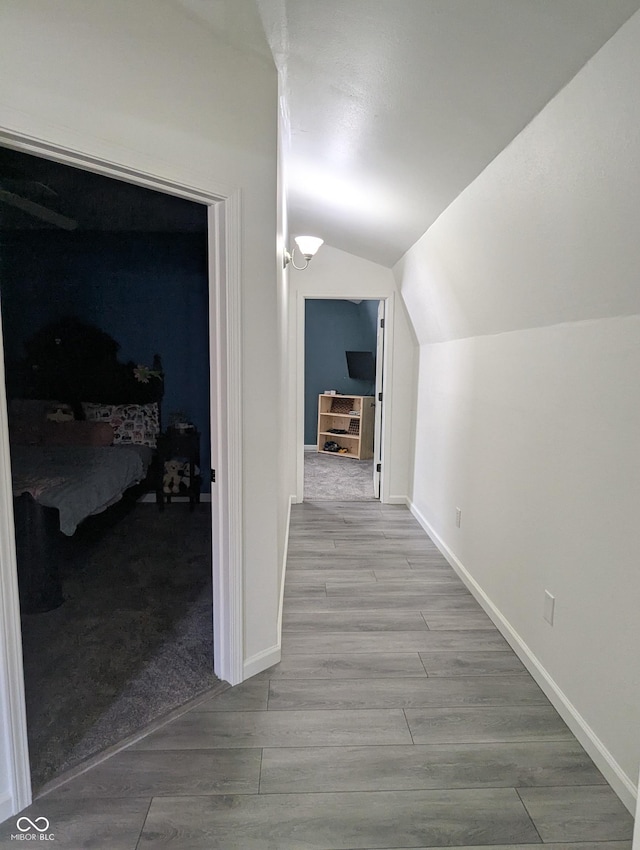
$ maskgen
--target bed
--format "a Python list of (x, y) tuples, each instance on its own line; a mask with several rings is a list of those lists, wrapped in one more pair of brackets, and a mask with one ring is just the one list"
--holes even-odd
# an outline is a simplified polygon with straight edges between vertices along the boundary
[(73, 538), (78, 528), (97, 515), (116, 516), (113, 506), (125, 499), (136, 499), (142, 492), (158, 490), (156, 439), (161, 430), (160, 409), (164, 383), (160, 359), (155, 354), (151, 366), (117, 361), (118, 343), (98, 328), (70, 317), (47, 326), (26, 343), (27, 358), (7, 370), (7, 381), (16, 539), (21, 606), (24, 613), (48, 611), (64, 602), (59, 573), (60, 558), (64, 557), (65, 539)]

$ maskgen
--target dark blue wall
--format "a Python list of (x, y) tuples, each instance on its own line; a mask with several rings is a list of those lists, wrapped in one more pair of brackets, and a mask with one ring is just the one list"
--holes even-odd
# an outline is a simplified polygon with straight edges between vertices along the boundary
[(72, 314), (98, 326), (120, 343), (119, 359), (150, 365), (154, 354), (160, 354), (165, 372), (165, 394), (162, 412), (163, 424), (167, 425), (172, 411), (182, 411), (198, 428), (201, 434), (201, 467), (206, 470), (210, 467), (208, 291), (206, 234), (82, 233), (25, 231), (12, 235), (5, 232), (0, 238), (1, 250), (0, 286), (6, 357), (9, 362), (24, 357), (22, 342), (49, 322)]
[(366, 300), (361, 302), (359, 306), (363, 316), (363, 320), (367, 325), (369, 329), (369, 333), (372, 334), (375, 339), (377, 339), (377, 331), (378, 313), (379, 301), (375, 300)]
[[(345, 354), (346, 350), (371, 351), (375, 357), (376, 349), (377, 301), (356, 304), (347, 300), (307, 299), (305, 305), (305, 430), (304, 441), (308, 446), (317, 443), (317, 419), (318, 395), (328, 389), (334, 389), (343, 394), (372, 395), (375, 388), (373, 383), (349, 379)], [(376, 318), (371, 321), (373, 312)]]

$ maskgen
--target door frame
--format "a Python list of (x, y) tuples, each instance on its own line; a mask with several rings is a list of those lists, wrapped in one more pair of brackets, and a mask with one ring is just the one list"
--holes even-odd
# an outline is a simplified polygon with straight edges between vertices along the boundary
[[(381, 447), (380, 503), (390, 503), (390, 490), (389, 477), (385, 468), (385, 458), (390, 457), (390, 432), (388, 416), (390, 411), (391, 387), (389, 377), (392, 373), (393, 341), (393, 296), (372, 294), (368, 295), (343, 293), (337, 294), (324, 292), (317, 294), (306, 290), (297, 294), (296, 329), (296, 464), (295, 503), (299, 504), (304, 501), (304, 400), (305, 382), (304, 378), (306, 321), (305, 314), (306, 300), (373, 300), (384, 303), (385, 327), (385, 343), (383, 355), (382, 374), (384, 390), (383, 399), (380, 443)], [(380, 368), (378, 363), (375, 368)]]
[(384, 408), (384, 376), (382, 366), (384, 360), (385, 340), (385, 300), (379, 300), (376, 321), (376, 368), (374, 393), (376, 401), (374, 424), (374, 462), (373, 481), (375, 497), (380, 499), (381, 493), (382, 447), (382, 412)]
[[(242, 422), (241, 279), (241, 190), (219, 184), (204, 185), (201, 176), (182, 182), (161, 176), (165, 164), (154, 164), (153, 171), (142, 170), (0, 127), (0, 145), (206, 205), (208, 209), (211, 456), (217, 484), (212, 490), (213, 659), (214, 673), (234, 685), (243, 680), (243, 630), (242, 450), (238, 422)], [(32, 798), (27, 735), (21, 636), (4, 363), (4, 352), (0, 325), (0, 618), (0, 706), (6, 705), (6, 727), (0, 730), (0, 753), (6, 744), (11, 800), (0, 800), (0, 821), (30, 804)]]

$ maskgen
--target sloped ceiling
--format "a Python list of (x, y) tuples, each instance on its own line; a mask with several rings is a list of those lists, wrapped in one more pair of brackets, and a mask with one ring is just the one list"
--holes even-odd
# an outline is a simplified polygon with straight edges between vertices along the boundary
[(268, 39), (280, 72), (291, 126), (288, 160), (289, 218), (293, 233), (312, 232), (339, 248), (390, 266), (418, 239), (449, 204), (520, 131), (639, 7), (638, 0), (357, 0), (258, 0)]
[[(212, 51), (220, 41), (264, 58), (272, 55), (281, 75), (282, 105), (291, 126), (284, 139), (291, 234), (311, 232), (338, 248), (388, 266), (393, 265), (450, 204), (640, 6), (640, 0), (172, 0), (188, 15), (210, 30)], [(88, 188), (85, 192), (88, 222), (101, 203)], [(30, 177), (63, 195), (50, 173)], [(195, 226), (186, 210), (178, 229), (191, 230)], [(157, 230), (166, 227), (162, 220), (152, 223)], [(122, 219), (107, 226), (124, 227)], [(126, 205), (135, 208), (134, 197)]]

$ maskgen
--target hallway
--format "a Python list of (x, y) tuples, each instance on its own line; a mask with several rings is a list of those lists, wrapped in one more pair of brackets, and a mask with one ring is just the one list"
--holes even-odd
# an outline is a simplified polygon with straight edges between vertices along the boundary
[[(631, 845), (632, 819), (495, 628), (405, 507), (366, 503), (310, 502), (293, 507), (283, 625), (282, 663), (194, 709), (35, 804), (30, 808), (30, 818), (47, 817), (59, 848), (222, 850), (334, 850), (550, 844), (563, 843), (565, 850), (625, 850)], [(0, 847), (10, 847), (15, 818), (0, 828)]]

